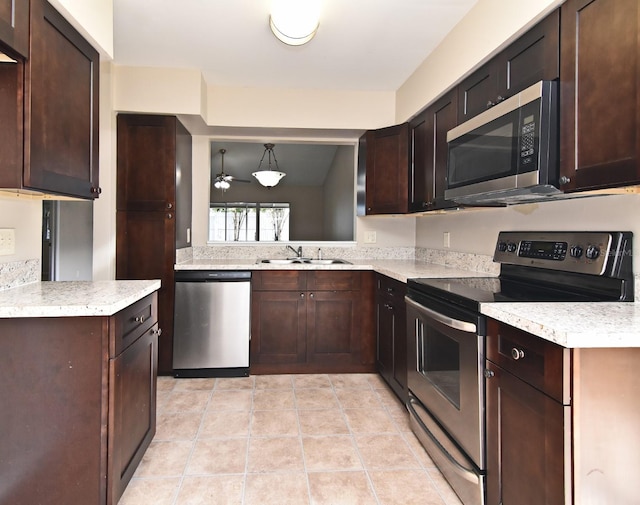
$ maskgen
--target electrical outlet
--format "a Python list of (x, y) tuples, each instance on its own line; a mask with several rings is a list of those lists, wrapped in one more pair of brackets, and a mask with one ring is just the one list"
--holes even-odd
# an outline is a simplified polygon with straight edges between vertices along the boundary
[(376, 232), (374, 231), (366, 231), (364, 235), (364, 242), (368, 244), (371, 244), (376, 243)]
[(15, 229), (7, 228), (3, 229), (0, 229), (0, 255), (10, 255), (15, 254)]
[(450, 248), (450, 232), (444, 232), (443, 235), (443, 246), (446, 248)]

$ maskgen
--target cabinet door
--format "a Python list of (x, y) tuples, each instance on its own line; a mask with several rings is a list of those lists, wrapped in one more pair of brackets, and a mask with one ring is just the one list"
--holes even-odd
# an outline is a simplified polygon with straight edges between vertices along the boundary
[(176, 197), (176, 118), (171, 116), (163, 116), (120, 114), (117, 119), (117, 209), (136, 211), (165, 211), (175, 213)]
[(454, 88), (435, 103), (429, 109), (432, 115), (433, 131), (433, 142), (434, 150), (433, 161), (434, 185), (433, 208), (438, 209), (448, 208), (456, 206), (456, 204), (445, 199), (444, 195), (446, 188), (447, 177), (448, 145), (446, 137), (448, 131), (457, 125), (457, 89)]
[(377, 292), (376, 301), (376, 332), (377, 338), (376, 361), (376, 368), (385, 380), (389, 383), (393, 374), (394, 362), (394, 338), (394, 311), (388, 296), (379, 288)]
[(560, 171), (562, 188), (566, 191), (622, 186), (640, 182), (640, 162), (638, 155), (640, 148), (640, 75), (639, 11), (640, 6), (637, 0), (569, 0), (562, 6), (561, 27), (561, 88), (562, 104), (560, 120)]
[(283, 365), (304, 363), (306, 359), (306, 313), (307, 293), (299, 291), (257, 291), (252, 291), (250, 359), (252, 369), (255, 373), (254, 365)]
[(158, 371), (164, 374), (172, 373), (173, 326), (174, 304), (175, 220), (172, 212), (130, 212), (118, 211), (116, 227), (116, 279), (161, 279), (161, 287), (158, 293), (158, 322), (163, 331), (159, 339), (158, 358)]
[(406, 284), (382, 275), (377, 275), (377, 291), (376, 296), (377, 318), (377, 367), (379, 372), (402, 401), (406, 402), (407, 388), (407, 348), (406, 309), (404, 298), (406, 291)]
[(502, 97), (507, 98), (523, 90), (541, 80), (556, 80), (559, 76), (559, 43), (560, 13), (559, 8), (518, 39), (501, 53), (497, 56), (498, 64), (498, 82), (497, 95)]
[(565, 503), (564, 475), (565, 419), (569, 422), (570, 407), (565, 407), (499, 367), (487, 361), (487, 370), (495, 375), (486, 381), (487, 409), (487, 499), (489, 504), (515, 505), (544, 505)]
[(434, 145), (430, 141), (433, 137), (433, 124), (430, 117), (430, 109), (426, 109), (409, 123), (410, 133), (411, 160), (409, 170), (409, 212), (418, 212), (427, 210), (431, 207), (434, 196), (434, 178), (433, 165)]
[(141, 460), (155, 433), (156, 429), (157, 324), (146, 332), (118, 356), (110, 361), (109, 416), (109, 447), (108, 492), (107, 503), (117, 503)]
[(339, 365), (357, 364), (361, 363), (360, 312), (361, 300), (359, 291), (309, 291), (307, 302), (307, 361), (314, 364)]
[(409, 123), (404, 124), (373, 131), (367, 132), (366, 147), (366, 214), (406, 213), (408, 209), (408, 177), (409, 155)]
[(24, 185), (29, 188), (85, 198), (97, 198), (100, 192), (98, 179), (99, 77), (99, 53), (45, 0), (32, 0), (31, 5), (31, 45), (29, 58), (26, 62)]
[(10, 52), (12, 51), (24, 57), (28, 56), (29, 30), (29, 0), (0, 0), (0, 51), (5, 50), (5, 46)]
[(491, 60), (490, 62), (484, 65), (464, 80), (458, 86), (458, 123), (462, 123), (494, 105), (497, 97), (497, 66), (495, 61)]

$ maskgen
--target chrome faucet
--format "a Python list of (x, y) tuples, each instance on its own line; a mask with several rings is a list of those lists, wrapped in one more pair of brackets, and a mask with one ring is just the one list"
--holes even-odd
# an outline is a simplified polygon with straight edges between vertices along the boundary
[(297, 250), (292, 247), (293, 246), (287, 245), (286, 247), (295, 253), (298, 258), (302, 258), (302, 246), (299, 246)]

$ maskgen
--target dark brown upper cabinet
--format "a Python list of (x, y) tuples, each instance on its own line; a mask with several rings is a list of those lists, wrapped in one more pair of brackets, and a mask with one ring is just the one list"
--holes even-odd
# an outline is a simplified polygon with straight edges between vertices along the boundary
[(24, 61), (0, 64), (0, 129), (7, 146), (0, 155), (0, 187), (90, 199), (96, 198), (100, 195), (98, 158), (99, 138), (99, 54), (46, 0), (32, 0), (30, 14), (30, 44), (28, 58)]
[(360, 152), (360, 156), (366, 155), (366, 183), (365, 198), (366, 214), (381, 214), (408, 213), (408, 184), (409, 150), (409, 123), (403, 124), (366, 132), (365, 136), (366, 144), (366, 153)]
[(29, 46), (29, 0), (0, 0), (0, 52), (8, 52), (12, 57), (17, 56), (27, 57)]
[(457, 89), (453, 88), (410, 122), (410, 137), (411, 159), (409, 170), (409, 212), (416, 212), (447, 208), (456, 205), (445, 200), (448, 147), (446, 138), (447, 132), (457, 124)]
[(461, 123), (541, 80), (556, 80), (559, 76), (559, 45), (560, 11), (556, 10), (460, 83), (458, 87), (458, 122)]
[(562, 7), (561, 54), (560, 177), (563, 191), (607, 188), (640, 183), (640, 72), (640, 7), (637, 0), (568, 0)]

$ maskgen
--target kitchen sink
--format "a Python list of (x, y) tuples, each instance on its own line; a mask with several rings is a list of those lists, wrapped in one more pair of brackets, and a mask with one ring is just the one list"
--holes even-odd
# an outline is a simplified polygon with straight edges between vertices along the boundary
[(292, 264), (301, 264), (320, 265), (343, 264), (352, 264), (346, 260), (338, 259), (322, 259), (300, 258), (288, 258), (286, 259), (261, 259), (257, 260), (257, 263), (275, 264), (283, 265)]

